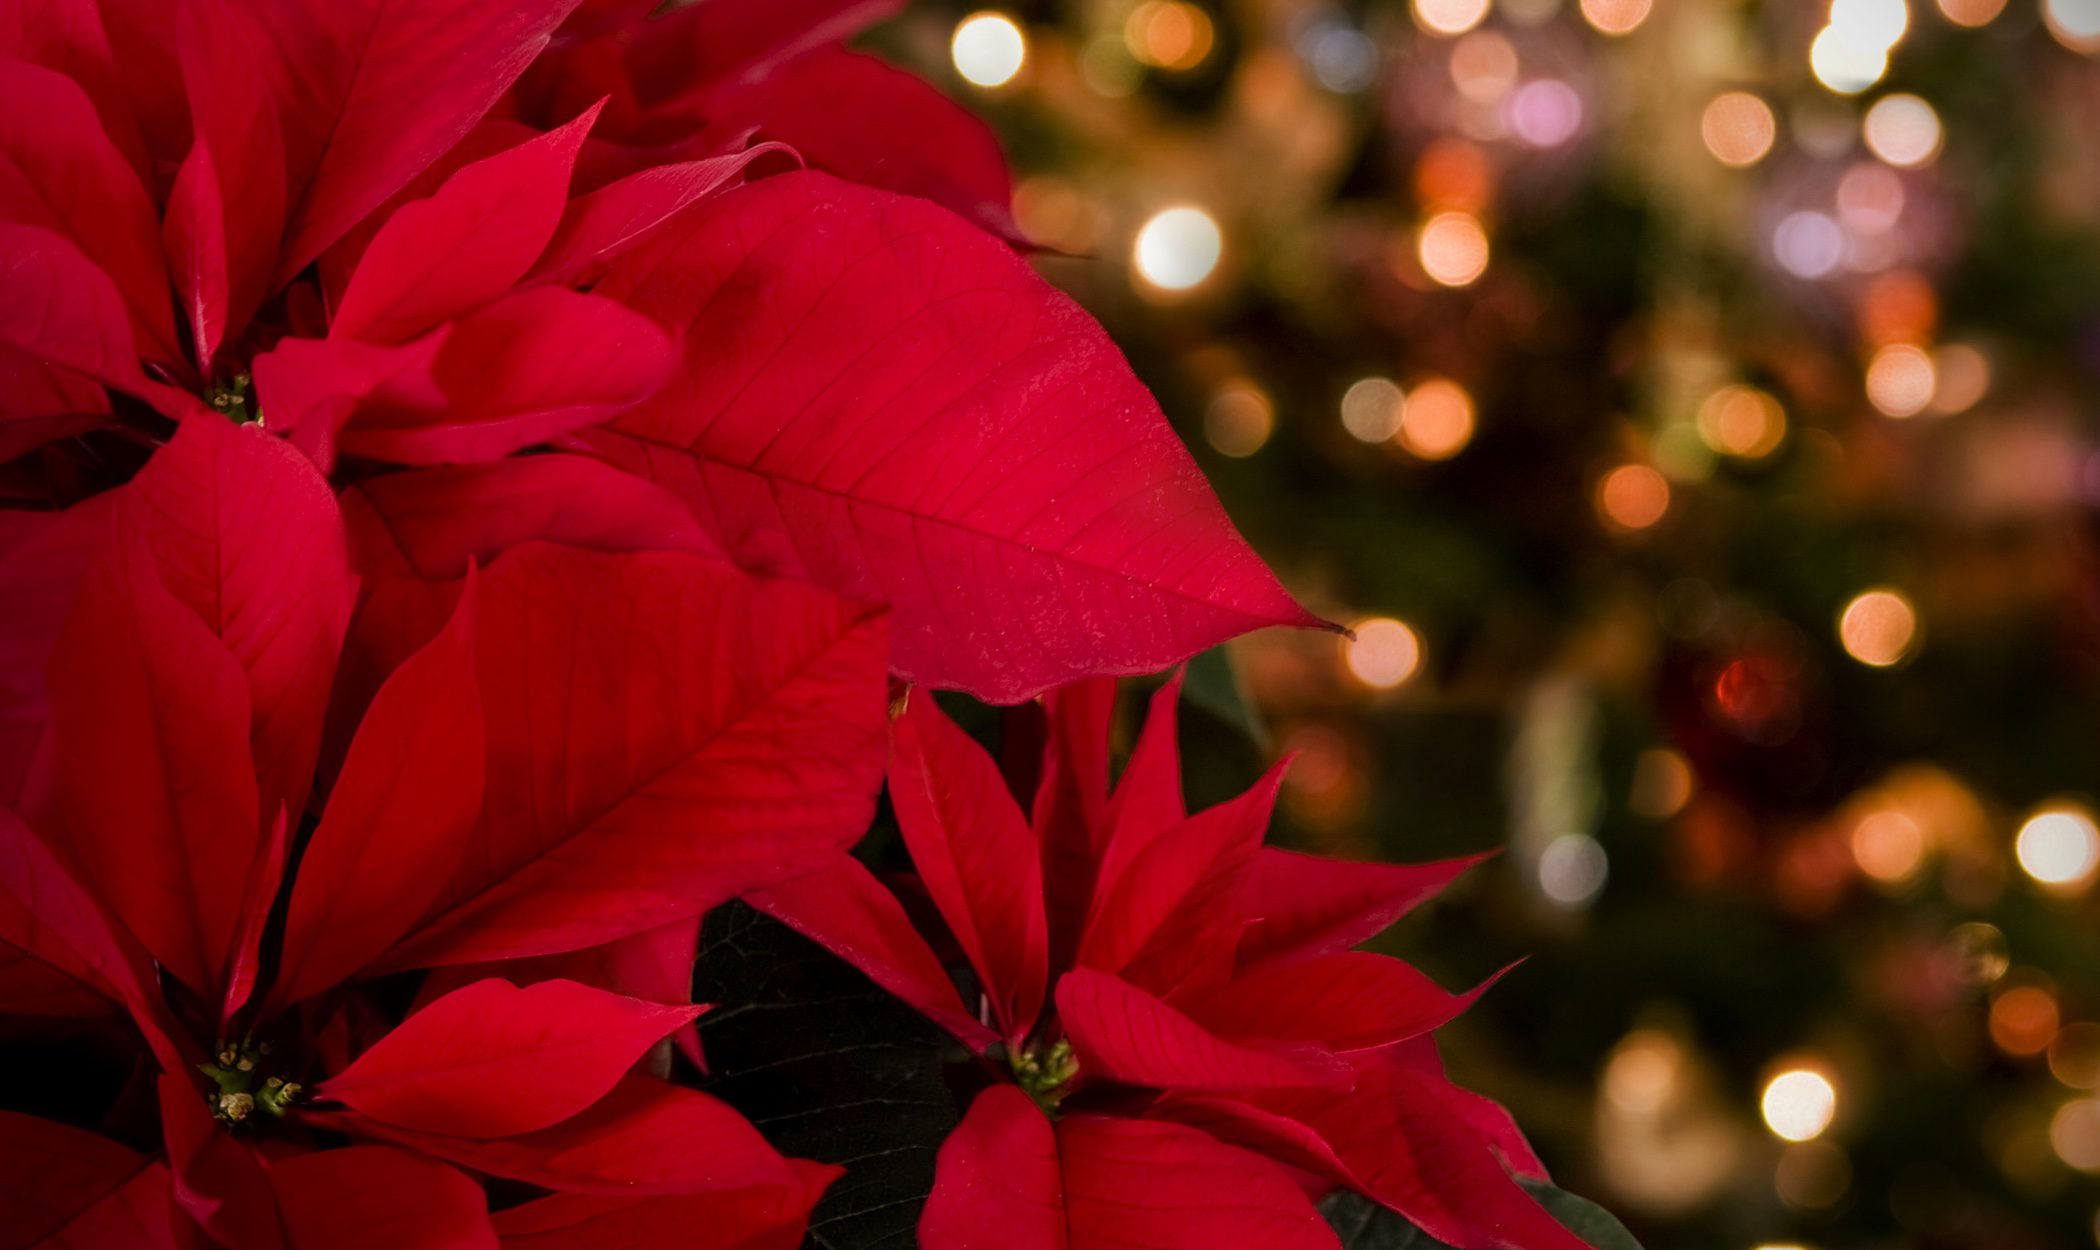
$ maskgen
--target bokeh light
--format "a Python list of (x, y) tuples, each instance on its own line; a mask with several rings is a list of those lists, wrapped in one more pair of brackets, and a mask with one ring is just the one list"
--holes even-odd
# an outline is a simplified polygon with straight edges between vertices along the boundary
[(1887, 68), (1886, 52), (1854, 44), (1834, 26), (1826, 28), (1817, 35), (1810, 48), (1810, 66), (1817, 80), (1833, 92), (1849, 96), (1864, 91), (1880, 80)]
[(1124, 38), (1130, 54), (1140, 63), (1156, 68), (1185, 71), (1201, 64), (1211, 51), (1215, 38), (1212, 20), (1201, 7), (1178, 0), (1146, 0), (1131, 11), (1124, 25)]
[(1360, 441), (1374, 443), (1387, 441), (1402, 427), (1405, 400), (1401, 388), (1389, 379), (1381, 377), (1368, 377), (1351, 384), (1344, 393), (1340, 406), (1341, 421), (1347, 432)]
[(1827, 276), (1837, 268), (1844, 255), (1844, 236), (1837, 223), (1826, 214), (1812, 211), (1799, 211), (1786, 216), (1778, 225), (1773, 236), (1773, 255), (1780, 265), (1795, 276), (1812, 280)]
[(2084, 1090), (2100, 1089), (2100, 1024), (2081, 1022), (2064, 1026), (2052, 1040), (2047, 1051), (2047, 1060), (2052, 1076), (2067, 1087)]
[(1564, 906), (1575, 907), (1587, 905), (1602, 891), (1609, 874), (1608, 858), (1601, 844), (1587, 834), (1566, 834), (1554, 839), (1541, 853), (1537, 869), (1540, 889), (1551, 900)]
[(1696, 783), (1690, 764), (1680, 752), (1667, 748), (1657, 747), (1643, 750), (1636, 759), (1628, 804), (1635, 813), (1653, 820), (1667, 819), (1682, 810), (1692, 797)]
[(1163, 210), (1146, 221), (1136, 236), (1133, 256), (1138, 275), (1151, 286), (1168, 291), (1183, 291), (1199, 285), (1213, 273), (1222, 255), (1223, 238), (1215, 219), (1198, 207), (1182, 206)]
[(2043, 16), (2050, 33), (2064, 46), (2074, 51), (2086, 53), (2100, 51), (2100, 0), (2044, 0)]
[(1884, 883), (1900, 883), (1914, 874), (1922, 862), (1925, 846), (1923, 831), (1910, 816), (1898, 810), (1883, 809), (1867, 812), (1853, 825), (1851, 847), (1855, 861), (1864, 874)]
[(1204, 429), (1207, 442), (1220, 453), (1235, 458), (1252, 456), (1266, 444), (1274, 429), (1274, 409), (1269, 397), (1253, 383), (1241, 380), (1230, 383), (1220, 388), (1206, 408)]
[(1617, 467), (1606, 474), (1599, 485), (1596, 498), (1599, 512), (1610, 523), (1627, 530), (1642, 530), (1655, 525), (1667, 513), (1670, 503), (1670, 487), (1662, 474), (1648, 465), (1629, 464)]
[(1901, 168), (1914, 168), (1930, 163), (1939, 152), (1942, 140), (1942, 127), (1937, 113), (1927, 101), (1915, 95), (1894, 93), (1878, 101), (1867, 111), (1862, 124), (1863, 137), (1868, 149), (1888, 164)]
[(1518, 54), (1508, 39), (1497, 31), (1477, 30), (1465, 35), (1452, 47), (1449, 69), (1454, 85), (1462, 96), (1479, 104), (1493, 105), (1502, 101), (1515, 86), (1520, 70)]
[(1731, 385), (1719, 389), (1702, 402), (1697, 415), (1697, 427), (1704, 443), (1715, 452), (1746, 459), (1758, 459), (1769, 455), (1781, 445), (1786, 435), (1786, 419), (1784, 410), (1775, 398), (1761, 389), (1745, 385)]
[(1865, 389), (1868, 400), (1880, 412), (1894, 418), (1907, 418), (1924, 411), (1932, 401), (1936, 387), (1935, 370), (1931, 356), (1921, 348), (1909, 343), (1892, 343), (1878, 350), (1870, 360), (1865, 376)]
[(1732, 91), (1717, 96), (1709, 102), (1701, 116), (1701, 137), (1709, 152), (1724, 165), (1739, 168), (1756, 164), (1771, 151), (1777, 134), (1776, 122), (1770, 107), (1759, 97), (1748, 92)]
[(1982, 400), (1991, 386), (1991, 368), (1988, 358), (1977, 348), (1969, 344), (1957, 343), (1943, 346), (1935, 352), (1933, 360), (1936, 385), (1930, 408), (1935, 414), (1950, 415), (1966, 411)]
[(1580, 8), (1583, 16), (1593, 28), (1606, 35), (1623, 36), (1637, 29), (1649, 16), (1653, 0), (1581, 0)]
[(2038, 1055), (2053, 1041), (2058, 1029), (2059, 1011), (2054, 995), (2043, 986), (2024, 984), (2007, 987), (1993, 999), (1989, 1015), (1989, 1029), (1994, 1043), (2005, 1053), (2017, 1056)]
[(1522, 141), (1536, 148), (1553, 148), (1568, 142), (1580, 131), (1584, 114), (1582, 99), (1572, 86), (1558, 79), (1544, 78), (1526, 84), (1510, 99), (1507, 112), (1510, 129)]
[(1413, 0), (1412, 8), (1415, 21), (1425, 31), (1442, 35), (1458, 35), (1470, 30), (1486, 17), (1491, 0)]
[(1026, 40), (1021, 29), (1012, 18), (998, 12), (984, 11), (967, 16), (956, 26), (951, 42), (951, 56), (958, 73), (971, 84), (985, 88), (999, 88), (1014, 79), (1024, 66), (1027, 54)]
[(1878, 162), (1869, 161), (1856, 164), (1840, 178), (1836, 198), (1839, 215), (1847, 226), (1863, 234), (1877, 234), (1891, 230), (1899, 223), (1908, 199), (1900, 174)]
[(1399, 446), (1422, 460), (1441, 461), (1456, 456), (1469, 444), (1475, 429), (1475, 409), (1471, 398), (1464, 388), (1446, 378), (1430, 378), (1417, 383), (1408, 394), (1398, 433)]
[(1973, 28), (1986, 25), (1997, 17), (2005, 8), (2006, 0), (1938, 0), (1939, 9), (1948, 20), (1958, 25)]
[(1417, 238), (1417, 256), (1424, 272), (1439, 284), (1453, 288), (1468, 286), (1478, 279), (1488, 266), (1490, 253), (1488, 237), (1478, 218), (1467, 212), (1447, 211), (1435, 215), (1422, 225)]
[(1908, 0), (1832, 0), (1828, 26), (1856, 47), (1878, 49), (1884, 52), (1893, 47), (1906, 33), (1909, 23)]
[(2051, 1146), (2064, 1163), (2081, 1171), (2100, 1172), (2100, 1102), (2092, 1099), (2078, 1099), (2062, 1105), (2051, 1119), (2049, 1133)]
[(1376, 617), (1359, 621), (1352, 627), (1353, 637), (1342, 641), (1343, 658), (1348, 671), (1357, 681), (1375, 689), (1389, 689), (1402, 685), (1415, 675), (1420, 665), (1422, 652), (1419, 636), (1404, 622), (1388, 617)]
[(1918, 632), (1917, 615), (1909, 600), (1901, 592), (1888, 588), (1877, 588), (1860, 593), (1846, 605), (1839, 617), (1838, 634), (1841, 645), (1852, 658), (1871, 667), (1886, 667), (1896, 664), (1910, 653)]
[(1765, 1123), (1774, 1134), (1790, 1142), (1805, 1142), (1820, 1136), (1831, 1124), (1837, 1110), (1837, 1092), (1830, 1079), (1818, 1072), (1804, 1068), (1793, 1068), (1775, 1075), (1764, 1088), (1760, 1106)]
[(2015, 856), (2023, 871), (2042, 885), (2067, 889), (2080, 887), (2089, 882), (2100, 863), (2100, 833), (2091, 814), (2081, 808), (2067, 804), (2048, 807), (2031, 815), (2020, 828), (2014, 841)]

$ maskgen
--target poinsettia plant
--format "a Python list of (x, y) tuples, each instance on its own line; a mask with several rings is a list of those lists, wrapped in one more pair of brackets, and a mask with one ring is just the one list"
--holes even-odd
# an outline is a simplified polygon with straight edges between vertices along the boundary
[[(843, 42), (897, 6), (877, 0), (315, 0), (37, 0), (0, 10), (0, 879), (0, 1087), (0, 1247), (460, 1247), (793, 1246), (814, 1228), (833, 1246), (915, 1235), (923, 1245), (1333, 1245), (1311, 1198), (1352, 1189), (1458, 1247), (1572, 1248), (1583, 1243), (1519, 1186), (1544, 1174), (1505, 1114), (1444, 1080), (1430, 1035), (1466, 1004), (1397, 961), (1349, 950), (1458, 870), (1334, 864), (1261, 847), (1274, 784), (1192, 817), (1181, 806), (1170, 679), (1120, 783), (1107, 787), (1114, 677), (1160, 671), (1251, 628), (1316, 625), (1236, 533), (1162, 413), (1096, 324), (1017, 255), (1006, 170), (988, 130), (929, 86)], [(897, 1073), (831, 1062), (839, 1028), (906, 1062), (921, 1116), (868, 1123)], [(933, 690), (1013, 708), (1005, 771), (931, 703)], [(893, 812), (913, 870), (884, 883), (850, 853)], [(804, 1078), (760, 1090), (753, 1075), (785, 1054)]]

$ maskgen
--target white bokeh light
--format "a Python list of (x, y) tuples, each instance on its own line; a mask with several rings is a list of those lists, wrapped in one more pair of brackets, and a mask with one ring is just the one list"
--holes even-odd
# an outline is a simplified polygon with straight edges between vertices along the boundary
[(1003, 13), (979, 12), (966, 17), (957, 25), (951, 43), (951, 56), (958, 73), (973, 85), (988, 88), (1001, 86), (1012, 80), (1025, 64), (1027, 51), (1025, 37), (1017, 24)]
[(1163, 210), (1146, 221), (1136, 236), (1133, 257), (1139, 276), (1154, 287), (1169, 291), (1184, 291), (1200, 284), (1213, 273), (1223, 253), (1223, 236), (1215, 220), (1199, 207), (1181, 206)]

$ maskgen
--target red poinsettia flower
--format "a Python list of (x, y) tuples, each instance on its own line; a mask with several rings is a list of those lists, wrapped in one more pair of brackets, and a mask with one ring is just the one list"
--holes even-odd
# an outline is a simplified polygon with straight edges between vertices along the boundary
[[(355, 591), (338, 507), (310, 462), (266, 433), (200, 414), (128, 486), (41, 522), (6, 550), (26, 611), (5, 625), (8, 665), (44, 658), (41, 719), (4, 739), (21, 815), (0, 811), (0, 1012), (89, 1017), (117, 1005), (157, 1066), (158, 1161), (81, 1130), (18, 1115), (0, 1116), (0, 1169), (22, 1174), (48, 1155), (74, 1169), (60, 1186), (0, 1187), (0, 1245), (190, 1245), (189, 1228), (235, 1250), (402, 1244), (409, 1247), (653, 1245), (696, 1218), (787, 1246), (833, 1169), (783, 1159), (723, 1103), (633, 1070), (659, 1041), (689, 1025), (690, 921), (711, 905), (826, 863), (865, 828), (879, 783), (886, 693), (882, 618), (807, 587), (753, 581), (722, 563), (682, 554), (604, 555), (539, 543), (520, 547), (455, 586), (435, 634), (378, 685), (320, 803), (308, 799), (336, 654)], [(80, 1116), (140, 1144), (155, 1117), (109, 1092), (78, 1091)], [(550, 1193), (493, 1217), (471, 1171)], [(439, 965), (414, 999), (400, 972)]]
[(1470, 1250), (1579, 1250), (1583, 1243), (1550, 1217), (1510, 1176), (1544, 1174), (1502, 1110), (1444, 1080), (1430, 1035), (1480, 993), (1451, 996), (1401, 960), (1352, 950), (1475, 861), (1399, 866), (1330, 862), (1261, 845), (1282, 767), (1245, 796), (1190, 816), (1183, 808), (1174, 740), (1178, 676), (1160, 691), (1128, 767), (1112, 794), (1106, 785), (1111, 682), (1090, 682), (1051, 694), (1040, 772), (1025, 816), (998, 765), (920, 693), (893, 723), (889, 792), (924, 894), (966, 966), (971, 1008), (898, 900), (853, 860), (758, 895), (753, 902), (839, 953), (970, 1045), (991, 1078), (943, 1148), (919, 1235), (929, 1250), (998, 1246), (1332, 1247), (1336, 1239), (1311, 1206), (1305, 1188), (1347, 1186), (1400, 1212), (1443, 1242)]

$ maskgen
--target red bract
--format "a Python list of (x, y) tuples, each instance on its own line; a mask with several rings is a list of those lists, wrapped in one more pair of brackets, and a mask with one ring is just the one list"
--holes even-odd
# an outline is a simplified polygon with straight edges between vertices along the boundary
[[(7, 746), (24, 816), (0, 810), (0, 1012), (85, 1016), (121, 1007), (159, 1069), (161, 1163), (75, 1129), (15, 1115), (0, 1117), (0, 1153), (11, 1170), (54, 1154), (74, 1170), (63, 1185), (0, 1192), (0, 1245), (188, 1245), (192, 1227), (233, 1250), (322, 1250), (384, 1241), (410, 1247), (494, 1246), (498, 1232), (537, 1247), (648, 1245), (674, 1220), (721, 1219), (739, 1236), (793, 1239), (831, 1169), (780, 1158), (731, 1110), (705, 1095), (631, 1072), (650, 1048), (694, 1019), (683, 979), (651, 974), (647, 952), (724, 898), (808, 871), (851, 845), (868, 821), (881, 767), (886, 694), (882, 619), (811, 588), (752, 581), (722, 563), (684, 554), (604, 555), (540, 543), (521, 545), (451, 589), (440, 627), (379, 684), (311, 821), (307, 795), (334, 658), (354, 591), (338, 512), (311, 464), (263, 432), (200, 414), (125, 488), (43, 522), (13, 553), (21, 570), (64, 566), (50, 552), (89, 552), (69, 594), (56, 574), (7, 629), (9, 665), (48, 659), (49, 679)], [(431, 979), (405, 1019), (368, 981), (397, 970), (494, 961), (494, 972)], [(493, 1218), (471, 1171), (555, 1192)], [(96, 1116), (110, 1097), (82, 1094), (81, 1115)]]
[(974, 1012), (899, 902), (852, 860), (757, 896), (756, 904), (839, 953), (970, 1045), (995, 1083), (978, 1094), (944, 1149), (919, 1234), (929, 1250), (998, 1246), (1333, 1246), (1296, 1177), (1349, 1187), (1396, 1210), (1445, 1243), (1470, 1250), (1579, 1250), (1582, 1245), (1511, 1179), (1543, 1172), (1500, 1108), (1445, 1081), (1430, 1036), (1481, 992), (1451, 996), (1400, 960), (1348, 949), (1457, 876), (1473, 859), (1409, 866), (1331, 863), (1260, 845), (1281, 769), (1244, 796), (1191, 816), (1183, 809), (1174, 739), (1178, 677), (1162, 689), (1120, 783), (1108, 791), (1106, 741), (1114, 686), (1096, 681), (1053, 693), (1032, 816), (1022, 814), (997, 764), (920, 693), (893, 723), (889, 792), (921, 885), (967, 964)]

